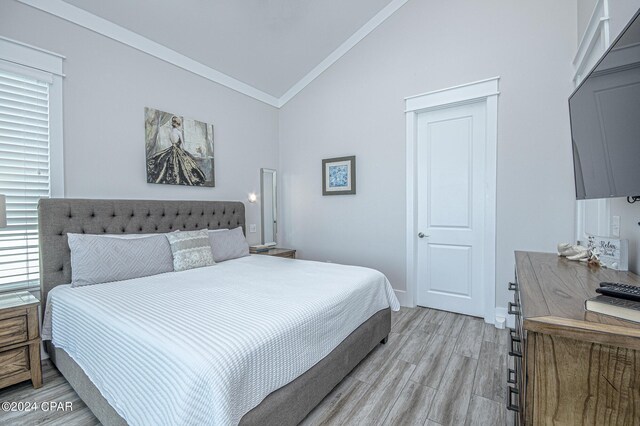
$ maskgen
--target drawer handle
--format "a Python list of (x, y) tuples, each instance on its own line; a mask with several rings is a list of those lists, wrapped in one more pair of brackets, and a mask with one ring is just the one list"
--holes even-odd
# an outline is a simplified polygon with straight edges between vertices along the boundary
[(521, 338), (516, 329), (510, 328), (508, 328), (510, 336), (512, 337), (514, 341), (520, 342), (521, 340)]
[(508, 386), (507, 399), (507, 409), (511, 411), (518, 412), (520, 411), (519, 404), (514, 404), (512, 403), (513, 399), (512, 395), (516, 394), (515, 395), (518, 397), (517, 401), (519, 398), (519, 391), (516, 387)]
[[(508, 314), (519, 316), (520, 316), (519, 305), (515, 303), (511, 302), (509, 302), (508, 305)], [(517, 310), (513, 309), (516, 308), (517, 308)]]
[(508, 285), (508, 290), (512, 291), (516, 291), (518, 288), (517, 283), (509, 282)]
[(508, 368), (507, 369), (507, 383), (512, 384), (517, 384), (517, 379), (516, 372), (514, 369)]
[(514, 337), (515, 331), (516, 330), (511, 330), (511, 332), (509, 336), (510, 344), (510, 348), (509, 355), (512, 356), (522, 358), (522, 354), (521, 351), (518, 351), (514, 349), (514, 342), (516, 342), (520, 343), (521, 341), (520, 337)]

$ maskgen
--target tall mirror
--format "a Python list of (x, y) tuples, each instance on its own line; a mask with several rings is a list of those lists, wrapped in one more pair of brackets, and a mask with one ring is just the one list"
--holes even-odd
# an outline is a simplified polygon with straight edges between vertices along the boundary
[(277, 216), (276, 212), (277, 200), (277, 185), (276, 170), (263, 168), (261, 170), (261, 197), (262, 219), (261, 225), (262, 235), (262, 244), (269, 244), (275, 245), (277, 237)]

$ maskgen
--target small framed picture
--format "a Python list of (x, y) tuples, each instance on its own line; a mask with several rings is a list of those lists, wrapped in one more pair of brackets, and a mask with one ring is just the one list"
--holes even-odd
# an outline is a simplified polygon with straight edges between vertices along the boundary
[(342, 157), (322, 160), (323, 195), (339, 195), (356, 194), (356, 160), (355, 156)]

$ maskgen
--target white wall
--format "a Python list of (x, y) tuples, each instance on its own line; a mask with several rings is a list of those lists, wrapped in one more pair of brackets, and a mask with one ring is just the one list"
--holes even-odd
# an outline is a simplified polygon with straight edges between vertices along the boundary
[[(100, 35), (14, 1), (3, 1), (0, 12), (0, 35), (30, 44), (65, 55), (64, 106), (64, 127), (65, 191), (67, 197), (110, 198), (236, 200), (245, 201), (248, 223), (257, 224), (257, 232), (248, 234), (250, 243), (258, 243), (260, 236), (260, 206), (246, 202), (249, 191), (259, 193), (260, 167), (278, 168), (278, 110), (265, 104), (199, 77)], [(144, 134), (144, 106), (153, 107), (214, 124), (214, 144), (216, 188), (146, 184)]]
[[(640, 7), (640, 0), (606, 0), (608, 6), (610, 29), (610, 39), (613, 42), (627, 24), (633, 15), (637, 12)], [(583, 36), (590, 18), (598, 1), (605, 1), (603, 0), (577, 0), (577, 13), (578, 21), (577, 25), (578, 33), (578, 40)]]
[(640, 203), (631, 204), (627, 203), (626, 199), (622, 198), (611, 199), (610, 211), (612, 216), (620, 216), (620, 238), (629, 239), (629, 270), (640, 274)]
[(640, 0), (608, 0), (610, 23), (610, 29), (611, 41), (613, 42), (615, 39), (626, 26), (630, 20), (638, 10), (640, 7)]
[(590, 19), (599, 0), (577, 0), (577, 30), (578, 40), (581, 38), (585, 31)]
[[(411, 0), (396, 13), (281, 109), (280, 118), (280, 157), (282, 184), (282, 220), (286, 244), (298, 249), (302, 258), (339, 261), (378, 268), (388, 276), (395, 289), (405, 290), (405, 132), (404, 97), (495, 76), (501, 76), (499, 100), (497, 242), (497, 304), (504, 307), (510, 295), (505, 286), (513, 276), (514, 250), (554, 251), (557, 242), (573, 240), (574, 197), (567, 99), (571, 89), (571, 62), (577, 41), (576, 1), (556, 1), (516, 2), (505, 0), (431, 2)], [(321, 196), (321, 158), (357, 155), (357, 196)]]

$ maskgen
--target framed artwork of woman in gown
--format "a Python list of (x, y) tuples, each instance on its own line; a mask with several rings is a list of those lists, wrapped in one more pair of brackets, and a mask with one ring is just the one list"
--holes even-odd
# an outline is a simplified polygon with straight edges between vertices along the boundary
[(190, 119), (185, 119), (179, 115), (145, 107), (146, 166), (148, 183), (214, 187), (215, 183), (213, 145), (213, 125)]

